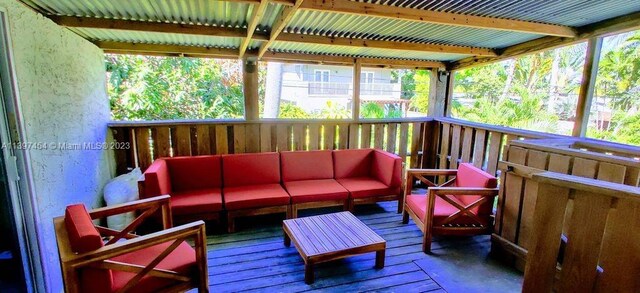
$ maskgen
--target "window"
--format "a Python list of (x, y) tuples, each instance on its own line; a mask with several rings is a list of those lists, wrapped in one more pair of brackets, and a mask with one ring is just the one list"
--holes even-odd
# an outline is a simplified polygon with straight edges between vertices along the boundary
[(272, 62), (260, 62), (260, 75), (265, 77), (260, 84), (260, 109), (261, 117), (266, 118), (299, 119), (348, 119), (352, 117), (353, 77), (353, 66), (318, 65), (314, 64), (305, 65), (288, 63)]
[(374, 72), (364, 71), (362, 72), (361, 73), (361, 83), (370, 84), (372, 84), (374, 81)]
[(105, 59), (107, 71), (107, 84), (111, 107), (112, 119), (117, 120), (213, 119), (224, 119), (243, 118), (244, 112), (244, 105), (242, 67), (239, 60), (172, 57), (141, 56), (135, 55), (116, 55), (106, 54)]
[(361, 71), (360, 86), (360, 117), (367, 119), (401, 118), (426, 116), (427, 112), (429, 96), (430, 76), (430, 70), (387, 69), (381, 68), (368, 68)]
[(314, 70), (314, 81), (317, 82), (323, 82), (327, 83), (329, 82), (329, 78), (330, 72), (329, 70)]
[(585, 42), (573, 45), (487, 65), (456, 71), (454, 77), (452, 112), (453, 117), (484, 123), (524, 129), (570, 135), (573, 128), (586, 48)]
[(640, 76), (639, 72), (640, 68), (640, 30), (604, 37), (598, 67), (598, 71), (588, 124), (587, 135), (589, 137), (635, 145), (640, 145)]

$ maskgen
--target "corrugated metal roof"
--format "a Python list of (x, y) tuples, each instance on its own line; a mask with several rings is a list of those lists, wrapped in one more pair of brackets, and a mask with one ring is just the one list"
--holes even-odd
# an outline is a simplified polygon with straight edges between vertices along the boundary
[(471, 55), (432, 53), (426, 52), (393, 50), (373, 48), (328, 45), (324, 45), (297, 43), (282, 42), (273, 42), (270, 51), (291, 53), (316, 54), (338, 56), (361, 57), (380, 57), (400, 59), (430, 60), (443, 61), (456, 60), (467, 57)]
[(287, 32), (338, 37), (344, 37), (415, 42), (442, 44), (454, 44), (478, 47), (490, 47), (499, 48), (541, 37), (541, 35), (494, 30), (461, 27), (396, 20), (397, 19), (378, 18), (356, 15), (339, 14), (326, 12), (303, 10), (295, 13), (286, 30)]
[(363, 2), (436, 11), (483, 16), (531, 21), (572, 26), (581, 26), (636, 11), (640, 11), (640, 0), (540, 0), (535, 1), (511, 0), (382, 0), (367, 0)]
[[(205, 36), (201, 35), (169, 34), (167, 33), (142, 32), (118, 30), (99, 29), (87, 28), (69, 28), (73, 31), (84, 38), (91, 41), (104, 41), (127, 42), (138, 43), (161, 44), (169, 44), (206, 47), (225, 48), (230, 48), (235, 49), (239, 48), (242, 38)], [(252, 41), (249, 48), (257, 48), (259, 44), (257, 41)]]
[(235, 27), (245, 27), (253, 5), (247, 3), (224, 1), (198, 0), (173, 0), (167, 1), (145, 0), (136, 0), (132, 1), (126, 0), (25, 0), (24, 2), (47, 14), (71, 16), (84, 16), (122, 19), (163, 21), (202, 24)]
[[(538, 38), (543, 35), (516, 32), (442, 25), (367, 16), (304, 10), (298, 10), (284, 31), (294, 33), (353, 38), (469, 46), (491, 48), (502, 48)], [(237, 1), (196, 0), (21, 0), (44, 14), (123, 19), (212, 25), (223, 27), (246, 27), (253, 10), (257, 6)], [(369, 3), (491, 17), (514, 19), (574, 26), (580, 26), (640, 10), (640, 0), (361, 0)], [(145, 42), (157, 44), (172, 44), (229, 48), (238, 48), (241, 38), (229, 38), (128, 31), (111, 31), (96, 29), (74, 28), (73, 31), (90, 40), (134, 42)], [(455, 60), (468, 56), (394, 50), (277, 42), (271, 49), (275, 50), (356, 56), (394, 57), (398, 55), (410, 58), (445, 60)], [(280, 4), (270, 3), (257, 28), (258, 31), (268, 32), (284, 7)], [(250, 48), (256, 48), (260, 43), (252, 42)]]

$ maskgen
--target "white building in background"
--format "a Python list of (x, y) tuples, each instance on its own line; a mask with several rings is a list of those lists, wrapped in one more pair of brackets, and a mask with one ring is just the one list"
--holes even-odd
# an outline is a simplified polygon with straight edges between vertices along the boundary
[[(280, 97), (282, 102), (289, 102), (303, 109), (309, 113), (318, 113), (327, 107), (328, 103), (349, 109), (352, 107), (353, 87), (353, 71), (352, 67), (306, 64), (282, 64), (282, 72)], [(374, 102), (384, 107), (392, 105), (405, 113), (408, 100), (401, 100), (401, 85), (399, 80), (393, 80), (391, 74), (392, 70), (380, 68), (363, 68), (361, 74), (361, 89), (360, 98), (362, 103)]]

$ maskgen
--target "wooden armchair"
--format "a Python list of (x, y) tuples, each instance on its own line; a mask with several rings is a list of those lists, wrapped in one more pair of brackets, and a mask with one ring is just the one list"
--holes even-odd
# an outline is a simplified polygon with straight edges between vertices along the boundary
[[(202, 220), (172, 228), (169, 200), (169, 196), (165, 195), (114, 206), (87, 211), (83, 204), (67, 206), (65, 216), (55, 218), (54, 223), (65, 289), (67, 293), (84, 292), (179, 292), (198, 287), (199, 292), (208, 292), (208, 281), (205, 226)], [(140, 215), (129, 225), (120, 231), (93, 224), (92, 220), (137, 210)], [(134, 231), (143, 221), (156, 213), (159, 209), (162, 215), (163, 230), (143, 236), (135, 235)], [(184, 241), (191, 238), (195, 244), (195, 249)]]
[[(438, 170), (412, 169), (407, 170), (403, 218), (403, 223), (408, 223), (409, 215), (423, 233), (423, 251), (428, 254), (431, 250), (431, 241), (432, 235), (475, 235), (491, 233), (493, 225), (492, 221), (493, 199), (498, 195), (497, 182), (496, 178), (470, 164), (462, 163), (457, 170), (447, 169)], [(411, 194), (413, 183), (417, 179), (429, 186), (426, 196), (419, 194)], [(424, 176), (455, 176), (455, 177), (438, 186)]]

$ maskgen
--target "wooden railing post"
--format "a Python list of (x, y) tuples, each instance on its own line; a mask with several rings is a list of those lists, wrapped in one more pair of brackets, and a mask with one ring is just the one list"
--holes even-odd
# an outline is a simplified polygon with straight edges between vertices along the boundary
[(583, 69), (583, 73), (578, 100), (576, 112), (576, 117), (572, 135), (578, 137), (583, 137), (586, 133), (589, 115), (597, 77), (602, 41), (602, 37), (597, 37), (589, 39), (586, 54), (585, 63)]
[(248, 121), (257, 121), (259, 118), (259, 108), (258, 103), (259, 99), (258, 92), (259, 83), (258, 78), (258, 66), (256, 61), (245, 59), (243, 59), (243, 85), (245, 108), (245, 119)]
[(360, 87), (361, 65), (361, 61), (357, 58), (354, 65), (353, 76), (353, 87), (352, 110), (352, 117), (354, 121), (359, 121), (360, 117)]
[(449, 84), (449, 80), (451, 77), (448, 71), (441, 71), (435, 68), (431, 70), (430, 79), (430, 90), (428, 108), (428, 117), (441, 117), (445, 116), (446, 110), (447, 93), (447, 89)]

